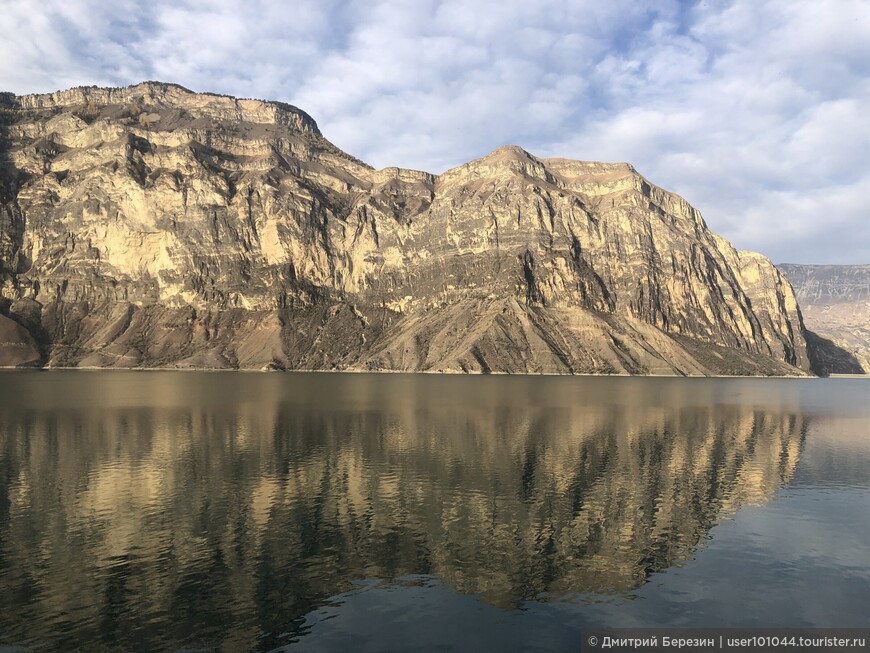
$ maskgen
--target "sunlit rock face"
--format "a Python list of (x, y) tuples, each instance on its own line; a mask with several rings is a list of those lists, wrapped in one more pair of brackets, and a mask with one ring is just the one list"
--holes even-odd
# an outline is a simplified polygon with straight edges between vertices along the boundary
[(815, 367), (822, 373), (870, 373), (870, 265), (809, 265), (783, 264), (778, 267), (788, 276), (800, 301), (806, 326), (819, 337), (810, 335), (811, 351), (819, 360)]
[(503, 372), (675, 374), (799, 374), (809, 370), (805, 337), (795, 297), (786, 279), (761, 255), (739, 251), (707, 229), (701, 215), (684, 200), (649, 183), (629, 165), (537, 158), (513, 145), (439, 175), (392, 168), (377, 171), (330, 145), (307, 114), (287, 104), (192, 93), (175, 85), (146, 83), (123, 89), (79, 88), (48, 95), (2, 96), (2, 183), (0, 187), (0, 282), (3, 315), (22, 328), (0, 343), (3, 365), (96, 366), (152, 366)]

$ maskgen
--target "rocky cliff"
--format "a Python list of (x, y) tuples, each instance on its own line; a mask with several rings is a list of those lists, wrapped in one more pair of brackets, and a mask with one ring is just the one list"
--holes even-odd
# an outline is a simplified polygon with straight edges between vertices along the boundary
[(121, 89), (79, 88), (47, 95), (1, 96), (0, 187), (0, 365), (401, 370), (409, 371), (682, 374), (799, 374), (809, 370), (804, 328), (790, 283), (761, 255), (740, 251), (708, 230), (699, 212), (678, 196), (654, 186), (629, 165), (537, 158), (513, 145), (439, 175), (394, 168), (375, 170), (328, 143), (308, 114), (286, 104), (193, 93), (175, 85), (148, 83)]
[(800, 302), (807, 327), (815, 333), (809, 333), (810, 351), (814, 358), (820, 359), (815, 366), (820, 373), (842, 373), (863, 374), (870, 373), (870, 265), (808, 265), (785, 264), (778, 266), (789, 278)]

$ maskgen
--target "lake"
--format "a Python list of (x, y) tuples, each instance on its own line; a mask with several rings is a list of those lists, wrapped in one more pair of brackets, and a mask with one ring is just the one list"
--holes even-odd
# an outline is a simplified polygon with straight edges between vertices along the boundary
[(870, 379), (706, 379), (171, 372), (0, 371), (0, 650), (458, 651), (578, 651), (583, 628), (643, 626), (867, 626), (870, 595)]

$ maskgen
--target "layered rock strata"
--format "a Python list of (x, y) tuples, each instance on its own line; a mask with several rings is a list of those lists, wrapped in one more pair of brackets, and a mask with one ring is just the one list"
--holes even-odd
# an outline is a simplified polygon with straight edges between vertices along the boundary
[(788, 276), (800, 301), (807, 328), (813, 330), (809, 335), (810, 355), (818, 360), (815, 366), (820, 373), (870, 374), (870, 265), (809, 265), (783, 264), (778, 267)]
[(654, 186), (629, 165), (538, 158), (512, 145), (439, 175), (395, 168), (375, 170), (328, 143), (308, 114), (286, 104), (195, 93), (174, 85), (149, 82), (122, 89), (78, 88), (47, 95), (3, 96), (0, 201), (0, 365), (398, 370), (403, 371), (658, 374), (802, 374), (810, 368), (797, 300), (784, 276), (762, 255), (740, 251), (708, 230), (699, 212), (678, 196)]

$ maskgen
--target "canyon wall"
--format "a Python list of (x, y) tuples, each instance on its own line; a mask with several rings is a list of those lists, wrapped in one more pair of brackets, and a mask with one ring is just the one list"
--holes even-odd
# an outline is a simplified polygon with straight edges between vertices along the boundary
[(778, 266), (791, 282), (799, 299), (806, 325), (811, 331), (808, 335), (809, 350), (814, 363), (814, 369), (823, 374), (837, 373), (854, 374), (870, 374), (870, 265), (808, 265), (784, 264)]
[(804, 374), (810, 370), (805, 334), (795, 295), (785, 277), (762, 255), (738, 251), (707, 228), (699, 212), (680, 197), (654, 186), (630, 165), (539, 158), (511, 145), (439, 175), (395, 168), (375, 170), (330, 144), (307, 114), (287, 104), (195, 93), (171, 84), (149, 82), (122, 89), (78, 88), (46, 95), (0, 97), (0, 366), (241, 368), (624, 374)]

